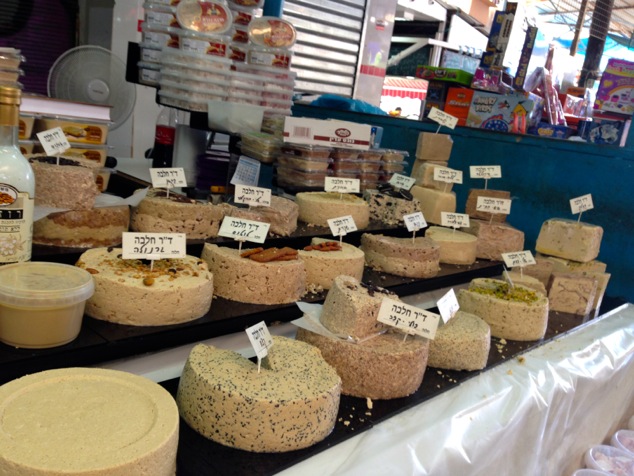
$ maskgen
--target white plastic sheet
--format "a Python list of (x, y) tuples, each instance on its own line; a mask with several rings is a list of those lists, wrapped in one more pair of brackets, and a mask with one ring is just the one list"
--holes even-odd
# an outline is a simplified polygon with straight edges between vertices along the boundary
[(626, 427), (628, 419), (634, 414), (634, 306), (627, 305), (572, 332), (523, 355), (523, 359), (514, 358), (434, 398), (396, 416), (359, 435), (286, 470), (280, 475), (429, 475), (438, 476), (495, 475), (566, 476), (583, 466), (583, 455), (590, 446), (607, 441), (617, 429)]

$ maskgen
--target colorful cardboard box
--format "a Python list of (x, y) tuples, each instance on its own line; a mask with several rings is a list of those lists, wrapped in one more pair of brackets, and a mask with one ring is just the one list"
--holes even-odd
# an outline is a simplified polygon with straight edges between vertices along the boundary
[(473, 95), (466, 123), (467, 127), (472, 127), (498, 131), (499, 132), (522, 133), (526, 133), (535, 106), (535, 102), (524, 94), (501, 95), (493, 93), (479, 91), (475, 91)]
[(594, 106), (594, 109), (631, 116), (634, 112), (634, 63), (619, 59), (613, 58), (608, 60), (606, 68), (601, 78)]
[(467, 119), (472, 100), (474, 94), (474, 90), (468, 88), (456, 87), (449, 88), (445, 102), (444, 111), (458, 119), (458, 125), (462, 126), (466, 126)]
[(473, 74), (463, 70), (457, 69), (436, 67), (432, 66), (419, 66), (416, 71), (416, 77), (417, 77), (431, 81), (442, 81), (458, 83), (465, 86), (469, 86), (473, 78)]

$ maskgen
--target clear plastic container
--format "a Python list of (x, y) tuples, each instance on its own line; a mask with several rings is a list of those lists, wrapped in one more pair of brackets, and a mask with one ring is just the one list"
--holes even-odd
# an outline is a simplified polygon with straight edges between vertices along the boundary
[(94, 283), (90, 273), (80, 268), (64, 264), (44, 262), (23, 262), (0, 267), (0, 341), (15, 347), (34, 348), (45, 348), (63, 345), (75, 339), (79, 334), (84, 313), (85, 303), (94, 293)]
[(144, 19), (146, 24), (153, 25), (158, 25), (175, 27), (179, 27), (179, 23), (176, 14), (177, 8), (171, 5), (148, 2), (143, 3), (144, 13)]
[(225, 2), (218, 2), (212, 1), (198, 0), (182, 2), (176, 7), (176, 16), (180, 25), (186, 29), (205, 33), (222, 34), (229, 30), (233, 21), (232, 14)]
[(332, 149), (332, 148), (323, 146), (306, 144), (284, 143), (281, 151), (289, 155), (293, 155), (304, 158), (323, 159), (329, 159)]
[(361, 171), (358, 160), (339, 160), (333, 159), (332, 167), (333, 171), (337, 172), (342, 171), (346, 172), (347, 171), (358, 173)]
[(243, 134), (241, 138), (242, 146), (254, 149), (266, 151), (270, 153), (275, 153), (279, 154), (282, 146), (282, 140), (274, 135), (262, 132), (248, 132)]
[(285, 165), (278, 161), (275, 165), (276, 167), (278, 179), (280, 178), (287, 181), (292, 184), (295, 183), (302, 186), (314, 184), (316, 182), (321, 182), (322, 188), (323, 190), (324, 181), (325, 177), (333, 175), (330, 170), (311, 171), (301, 170)]
[(314, 172), (325, 172), (330, 165), (331, 159), (315, 158), (303, 158), (284, 154), (278, 155), (277, 161), (280, 166), (284, 166), (292, 168), (299, 171)]
[(160, 64), (162, 53), (162, 48), (152, 45), (145, 43), (139, 43), (140, 51), (140, 58), (141, 62), (145, 63)]
[(406, 160), (401, 162), (380, 162), (381, 164), (381, 170), (392, 174), (394, 173), (398, 173), (402, 172), (407, 164)]
[(382, 152), (381, 160), (385, 162), (400, 162), (404, 161), (409, 155), (408, 151), (403, 151), (388, 149), (383, 149)]
[(378, 149), (371, 149), (369, 150), (363, 150), (359, 152), (359, 157), (360, 159), (377, 161), (381, 160), (381, 159), (383, 155), (383, 151)]
[(144, 22), (142, 25), (142, 43), (143, 43), (151, 47), (162, 48), (164, 47), (179, 48), (180, 39), (180, 35), (184, 30), (178, 28), (157, 24), (153, 24)]
[(254, 9), (262, 7), (264, 4), (264, 0), (230, 0), (231, 9), (235, 7), (233, 6), (239, 6)]
[(623, 429), (618, 431), (612, 436), (611, 440), (611, 444), (617, 448), (627, 451), (630, 455), (634, 457), (634, 430)]
[(193, 52), (173, 49), (164, 49), (161, 54), (161, 62), (164, 67), (183, 67), (195, 69), (202, 71), (213, 72), (220, 70), (229, 71), (232, 65), (232, 61), (222, 56), (212, 55), (203, 55)]
[(160, 74), (160, 64), (158, 63), (138, 62), (137, 65), (139, 69), (139, 82), (146, 85), (151, 86), (158, 86), (159, 82)]
[(263, 163), (272, 163), (276, 160), (279, 155), (279, 150), (275, 151), (274, 150), (260, 149), (244, 146), (246, 145), (242, 144), (240, 146), (242, 154), (247, 156), (258, 160)]
[(246, 44), (249, 42), (248, 27), (244, 25), (234, 24), (230, 31), (230, 37), (232, 42), (237, 43), (241, 43)]
[(233, 61), (241, 63), (245, 63), (248, 49), (247, 45), (241, 44), (235, 44), (233, 43), (229, 45), (227, 53), (227, 57)]
[(359, 151), (355, 149), (336, 148), (331, 152), (331, 157), (336, 160), (357, 160), (359, 156)]
[(259, 65), (244, 63), (236, 63), (235, 66), (236, 71), (258, 75), (262, 77), (287, 81), (295, 80), (297, 73), (286, 69), (268, 66)]
[(257, 6), (250, 6), (248, 7), (236, 4), (232, 2), (229, 5), (233, 18), (233, 25), (241, 25), (248, 26), (252, 19), (261, 16), (261, 9), (257, 8)]
[(166, 71), (162, 69), (159, 85), (170, 87), (184, 87), (193, 88), (196, 92), (215, 91), (222, 91), (226, 89), (229, 83), (226, 75), (217, 75), (217, 78), (201, 77), (191, 76), (184, 72)]
[(284, 69), (289, 69), (291, 65), (291, 61), (293, 56), (293, 51), (289, 49), (257, 46), (251, 46), (247, 52), (246, 61), (248, 64), (268, 67), (272, 67)]
[(109, 122), (105, 122), (78, 118), (58, 116), (54, 117), (48, 116), (41, 116), (36, 119), (34, 126), (34, 132), (40, 132), (59, 127), (62, 129), (69, 142), (74, 143), (101, 145), (105, 144), (107, 140), (109, 129)]
[(616, 476), (631, 476), (634, 472), (634, 458), (627, 452), (621, 449), (607, 445), (597, 445), (590, 448), (586, 453), (584, 459), (587, 468), (599, 470), (607, 472)]
[(297, 34), (294, 26), (288, 21), (280, 18), (267, 16), (257, 18), (253, 18), (249, 24), (249, 39), (253, 44), (269, 48), (283, 48), (287, 49), (292, 47), (295, 43)]
[(180, 35), (180, 49), (183, 51), (200, 55), (210, 55), (222, 57), (226, 57), (228, 45), (230, 44), (230, 37), (226, 35), (207, 34), (202, 32), (184, 30)]
[(186, 101), (195, 102), (199, 101), (204, 102), (211, 100), (218, 100), (219, 97), (226, 97), (226, 88), (217, 83), (208, 82), (206, 86), (202, 88), (194, 87), (161, 79), (160, 84), (161, 91), (179, 96)]
[(158, 90), (159, 102), (161, 104), (197, 112), (208, 112), (208, 100), (225, 101), (226, 99), (226, 95), (217, 95), (209, 94), (205, 95), (210, 99), (192, 99), (191, 93), (184, 91), (172, 92), (170, 91)]

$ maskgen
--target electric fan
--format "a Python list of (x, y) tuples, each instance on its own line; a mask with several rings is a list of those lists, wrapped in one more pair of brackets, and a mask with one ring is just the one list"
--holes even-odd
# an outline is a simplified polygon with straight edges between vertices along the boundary
[(55, 62), (49, 71), (48, 82), (48, 95), (53, 98), (61, 99), (92, 104), (111, 106), (111, 123), (110, 130), (115, 129), (125, 122), (132, 113), (136, 99), (136, 90), (135, 85), (125, 80), (125, 63), (110, 51), (102, 47), (93, 45), (74, 47), (62, 54)]

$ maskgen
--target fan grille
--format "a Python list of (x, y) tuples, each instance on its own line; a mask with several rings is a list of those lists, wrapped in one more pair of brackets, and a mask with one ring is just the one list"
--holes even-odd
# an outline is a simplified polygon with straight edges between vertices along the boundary
[(108, 105), (112, 107), (111, 111), (112, 129), (116, 128), (126, 121), (133, 111), (136, 98), (136, 89), (134, 85), (125, 81), (125, 65), (123, 61), (104, 48), (92, 45), (87, 45), (74, 48), (67, 51), (58, 58), (49, 71), (48, 84), (48, 95), (54, 98), (101, 105)]

